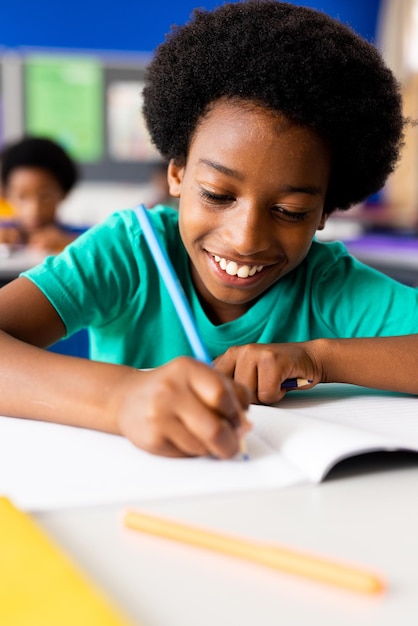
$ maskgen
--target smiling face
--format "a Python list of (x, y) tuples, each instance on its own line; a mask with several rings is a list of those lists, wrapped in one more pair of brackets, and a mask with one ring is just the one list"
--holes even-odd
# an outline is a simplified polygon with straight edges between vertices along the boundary
[(179, 198), (179, 225), (181, 236), (190, 259), (192, 276), (205, 311), (214, 323), (223, 323), (237, 318), (247, 311), (268, 288), (300, 264), (307, 254), (316, 230), (323, 227), (325, 220), (323, 210), (331, 166), (331, 158), (326, 143), (309, 128), (299, 126), (263, 107), (249, 103), (220, 101), (214, 104), (210, 111), (197, 127), (191, 142), (186, 165), (180, 166), (171, 161), (169, 168), (170, 193)]

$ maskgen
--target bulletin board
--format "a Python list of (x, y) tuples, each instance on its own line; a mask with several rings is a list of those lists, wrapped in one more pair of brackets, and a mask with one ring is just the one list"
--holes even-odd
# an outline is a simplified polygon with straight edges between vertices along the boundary
[[(17, 139), (25, 134), (47, 136), (61, 144), (79, 164), (83, 181), (142, 183), (148, 181), (154, 165), (162, 159), (149, 139), (142, 114), (142, 92), (145, 70), (148, 60), (144, 55), (114, 58), (94, 53), (82, 54), (78, 53), (22, 52), (21, 63), (16, 65), (16, 93), (14, 99), (14, 116), (19, 118), (20, 133), (16, 129), (16, 118), (14, 122), (14, 136), (7, 140)], [(0, 73), (0, 147), (2, 140), (2, 129), (8, 126), (6, 116), (2, 110), (2, 86)]]

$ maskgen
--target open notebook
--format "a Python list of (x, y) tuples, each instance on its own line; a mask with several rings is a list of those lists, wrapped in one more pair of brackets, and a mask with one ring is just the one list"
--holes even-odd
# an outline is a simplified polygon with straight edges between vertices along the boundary
[(276, 407), (251, 406), (250, 418), (254, 425), (253, 431), (246, 437), (250, 461), (243, 461), (240, 456), (226, 462), (209, 458), (189, 459), (170, 459), (154, 456), (137, 449), (122, 437), (71, 427), (13, 418), (0, 417), (0, 494), (10, 497), (20, 507), (27, 510), (37, 510), (118, 502), (135, 502), (157, 498), (269, 488), (280, 488), (303, 482), (320, 482), (334, 465), (345, 458), (372, 451), (404, 449), (418, 452), (418, 397), (386, 394), (346, 385), (320, 385), (313, 390), (292, 392)]

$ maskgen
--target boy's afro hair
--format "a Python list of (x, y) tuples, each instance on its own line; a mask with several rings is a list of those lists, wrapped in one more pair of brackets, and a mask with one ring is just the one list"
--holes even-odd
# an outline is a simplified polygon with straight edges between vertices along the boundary
[(298, 124), (309, 126), (329, 142), (333, 155), (333, 165), (325, 210), (346, 209), (379, 190), (395, 167), (403, 140), (404, 120), (399, 86), (392, 73), (386, 66), (376, 48), (347, 27), (322, 12), (273, 0), (249, 0), (224, 5), (210, 12), (196, 9), (190, 22), (184, 26), (175, 26), (157, 50), (146, 72), (143, 110), (152, 140), (165, 158), (185, 163), (191, 139), (198, 123), (214, 101), (220, 98), (252, 100), (283, 114)]
[(50, 175), (55, 178), (64, 192), (68, 193), (78, 181), (79, 175), (78, 169), (75, 163), (65, 151), (62, 147), (50, 139), (41, 137), (25, 137), (19, 141), (5, 147), (0, 154), (1, 180), (3, 185), (6, 186), (10, 176), (15, 169), (23, 167), (38, 168), (48, 171)]

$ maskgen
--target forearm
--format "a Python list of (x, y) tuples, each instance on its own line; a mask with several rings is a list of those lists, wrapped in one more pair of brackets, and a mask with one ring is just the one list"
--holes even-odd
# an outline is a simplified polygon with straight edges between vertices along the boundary
[(239, 439), (248, 427), (245, 414), (248, 404), (248, 390), (243, 389), (207, 365), (187, 357), (180, 357), (161, 367), (148, 371), (139, 371), (134, 368), (91, 361), (52, 353), (25, 343), (0, 331), (0, 414), (41, 420), (104, 431), (127, 436), (133, 444), (150, 452), (167, 456), (200, 456), (208, 454), (221, 458), (229, 458), (238, 452)]
[(19, 417), (31, 418), (89, 428), (115, 433), (119, 432), (116, 412), (112, 408), (112, 388), (116, 388), (127, 373), (140, 374), (126, 367), (89, 361), (84, 359), (55, 354), (19, 341), (0, 331), (0, 385), (1, 389), (0, 414)]
[(341, 382), (354, 384), (367, 387), (414, 394), (418, 394), (418, 334), (410, 336), (345, 339), (321, 339), (310, 342), (309, 351), (318, 368), (322, 382)]

